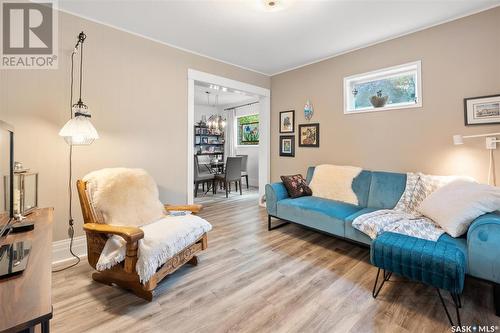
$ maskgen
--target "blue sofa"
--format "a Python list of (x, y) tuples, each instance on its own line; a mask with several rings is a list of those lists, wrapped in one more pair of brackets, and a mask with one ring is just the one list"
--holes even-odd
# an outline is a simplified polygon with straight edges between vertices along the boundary
[[(338, 201), (309, 196), (292, 199), (288, 197), (287, 190), (281, 182), (266, 185), (266, 206), (268, 214), (268, 229), (272, 230), (290, 222), (302, 225), (335, 236), (369, 246), (372, 240), (363, 233), (352, 227), (352, 222), (357, 216), (381, 209), (391, 209), (396, 205), (405, 189), (406, 185), (406, 174), (363, 170), (353, 181), (352, 188), (358, 199), (359, 206)], [(437, 242), (446, 242), (455, 246), (463, 252), (466, 258), (466, 271), (468, 275), (494, 283), (495, 303), (496, 314), (500, 316), (500, 213), (496, 212), (481, 216), (474, 221), (465, 236), (456, 239), (444, 233)], [(310, 167), (307, 172), (306, 181), (310, 182), (314, 173), (314, 167)], [(285, 222), (273, 227), (271, 218), (281, 219)]]

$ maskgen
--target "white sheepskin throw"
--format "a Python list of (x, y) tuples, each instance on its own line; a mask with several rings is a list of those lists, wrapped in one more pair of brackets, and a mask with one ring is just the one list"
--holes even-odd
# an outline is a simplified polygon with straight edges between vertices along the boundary
[(124, 226), (140, 226), (148, 224), (158, 220), (165, 215), (163, 204), (159, 200), (159, 195), (157, 185), (151, 176), (144, 169), (114, 168), (107, 168), (92, 172), (85, 176), (83, 180), (87, 182), (88, 192), (94, 208), (101, 214), (106, 224)]
[[(192, 244), (204, 234), (212, 229), (212, 225), (205, 220), (197, 216), (191, 215), (184, 216), (167, 216), (153, 223), (141, 227), (144, 233), (144, 238), (139, 240), (138, 255), (138, 260), (136, 264), (136, 270), (142, 283), (147, 282), (162, 264)], [(98, 261), (96, 268), (100, 271), (110, 268), (125, 259), (126, 249), (126, 243), (124, 239), (119, 236), (114, 235), (108, 239)]]
[(308, 186), (312, 189), (313, 196), (349, 203), (355, 205), (359, 204), (358, 198), (354, 192), (352, 186), (353, 180), (361, 173), (362, 169), (358, 167), (349, 166), (325, 165), (316, 166), (314, 172), (311, 182)]

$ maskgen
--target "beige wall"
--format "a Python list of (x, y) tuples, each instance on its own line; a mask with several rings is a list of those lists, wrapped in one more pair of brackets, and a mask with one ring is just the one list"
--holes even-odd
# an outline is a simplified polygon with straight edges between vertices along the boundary
[[(321, 163), (330, 163), (361, 166), (368, 169), (400, 171), (420, 171), (432, 174), (466, 174), (485, 182), (488, 169), (488, 154), (483, 140), (468, 141), (462, 146), (452, 146), (452, 135), (500, 132), (500, 125), (464, 127), (463, 98), (496, 94), (500, 94), (500, 7), (488, 11), (366, 48), (272, 77), (271, 82), (272, 95), (271, 136), (271, 177), (275, 182), (282, 174), (305, 173), (307, 167)], [(343, 115), (343, 77), (417, 60), (422, 60), (423, 108), (349, 115)], [(302, 109), (308, 97), (313, 104), (315, 113), (311, 122), (320, 122), (320, 148), (301, 148), (296, 145), (296, 158), (279, 157), (278, 127), (279, 111), (296, 109), (296, 124), (306, 123)], [(500, 177), (500, 162), (496, 168)], [(494, 155), (500, 160), (497, 151)]]
[[(16, 160), (22, 161), (26, 166), (40, 171), (40, 206), (55, 206), (56, 214), (54, 240), (67, 239), (67, 205), (68, 147), (57, 133), (69, 117), (69, 57), (79, 32), (84, 30), (88, 36), (85, 45), (85, 66), (83, 96), (93, 115), (92, 121), (102, 137), (89, 147), (75, 147), (74, 152), (74, 175), (75, 179), (94, 169), (119, 166), (144, 168), (156, 179), (160, 188), (161, 198), (164, 202), (183, 203), (186, 199), (186, 171), (187, 151), (187, 69), (191, 68), (268, 88), (271, 82), (268, 77), (188, 53), (67, 14), (59, 13), (59, 70), (18, 70), (0, 71), (0, 117), (16, 126)], [(74, 195), (73, 211), (76, 218), (76, 230), (78, 235), (82, 235), (80, 210), (76, 191)]]

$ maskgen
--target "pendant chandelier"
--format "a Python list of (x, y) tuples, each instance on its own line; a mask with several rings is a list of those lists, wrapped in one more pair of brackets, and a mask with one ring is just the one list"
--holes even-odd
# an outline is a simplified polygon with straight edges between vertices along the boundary
[[(221, 116), (221, 115), (216, 114), (211, 116), (210, 116), (207, 122), (207, 125), (210, 129), (218, 131), (222, 131), (225, 127), (226, 123), (226, 119)], [(215, 95), (215, 103), (214, 105), (217, 109), (218, 103), (218, 95)], [(207, 93), (208, 104), (210, 105), (209, 93)]]
[(71, 55), (71, 104), (73, 99), (73, 58), (77, 51), (80, 45), (80, 54), (79, 89), (79, 101), (71, 106), (71, 118), (62, 128), (59, 133), (69, 145), (90, 145), (94, 140), (100, 138), (96, 130), (90, 121), (91, 115), (86, 104), (84, 104), (82, 100), (82, 84), (83, 62), (83, 47), (86, 36), (82, 31), (78, 37), (78, 41)]

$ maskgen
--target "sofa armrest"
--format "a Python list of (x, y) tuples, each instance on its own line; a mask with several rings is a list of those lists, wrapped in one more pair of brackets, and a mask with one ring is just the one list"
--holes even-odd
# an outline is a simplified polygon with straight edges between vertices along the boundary
[(164, 207), (167, 212), (170, 211), (189, 211), (195, 214), (199, 213), (203, 208), (203, 206), (199, 204), (187, 205), (175, 205), (165, 204)]
[(469, 228), (467, 235), (468, 260), (469, 264), (469, 274), (473, 276), (488, 280), (493, 282), (500, 283), (500, 213), (496, 212), (483, 215), (475, 220)]
[(120, 236), (128, 243), (133, 243), (144, 237), (144, 233), (141, 229), (136, 227), (118, 226), (104, 224), (92, 223), (85, 223), (83, 227), (84, 230), (89, 233), (104, 234), (111, 234)]
[(266, 208), (269, 215), (276, 216), (277, 212), (277, 202), (284, 199), (289, 198), (288, 193), (283, 183), (278, 181), (277, 183), (267, 184), (265, 188), (266, 198)]

